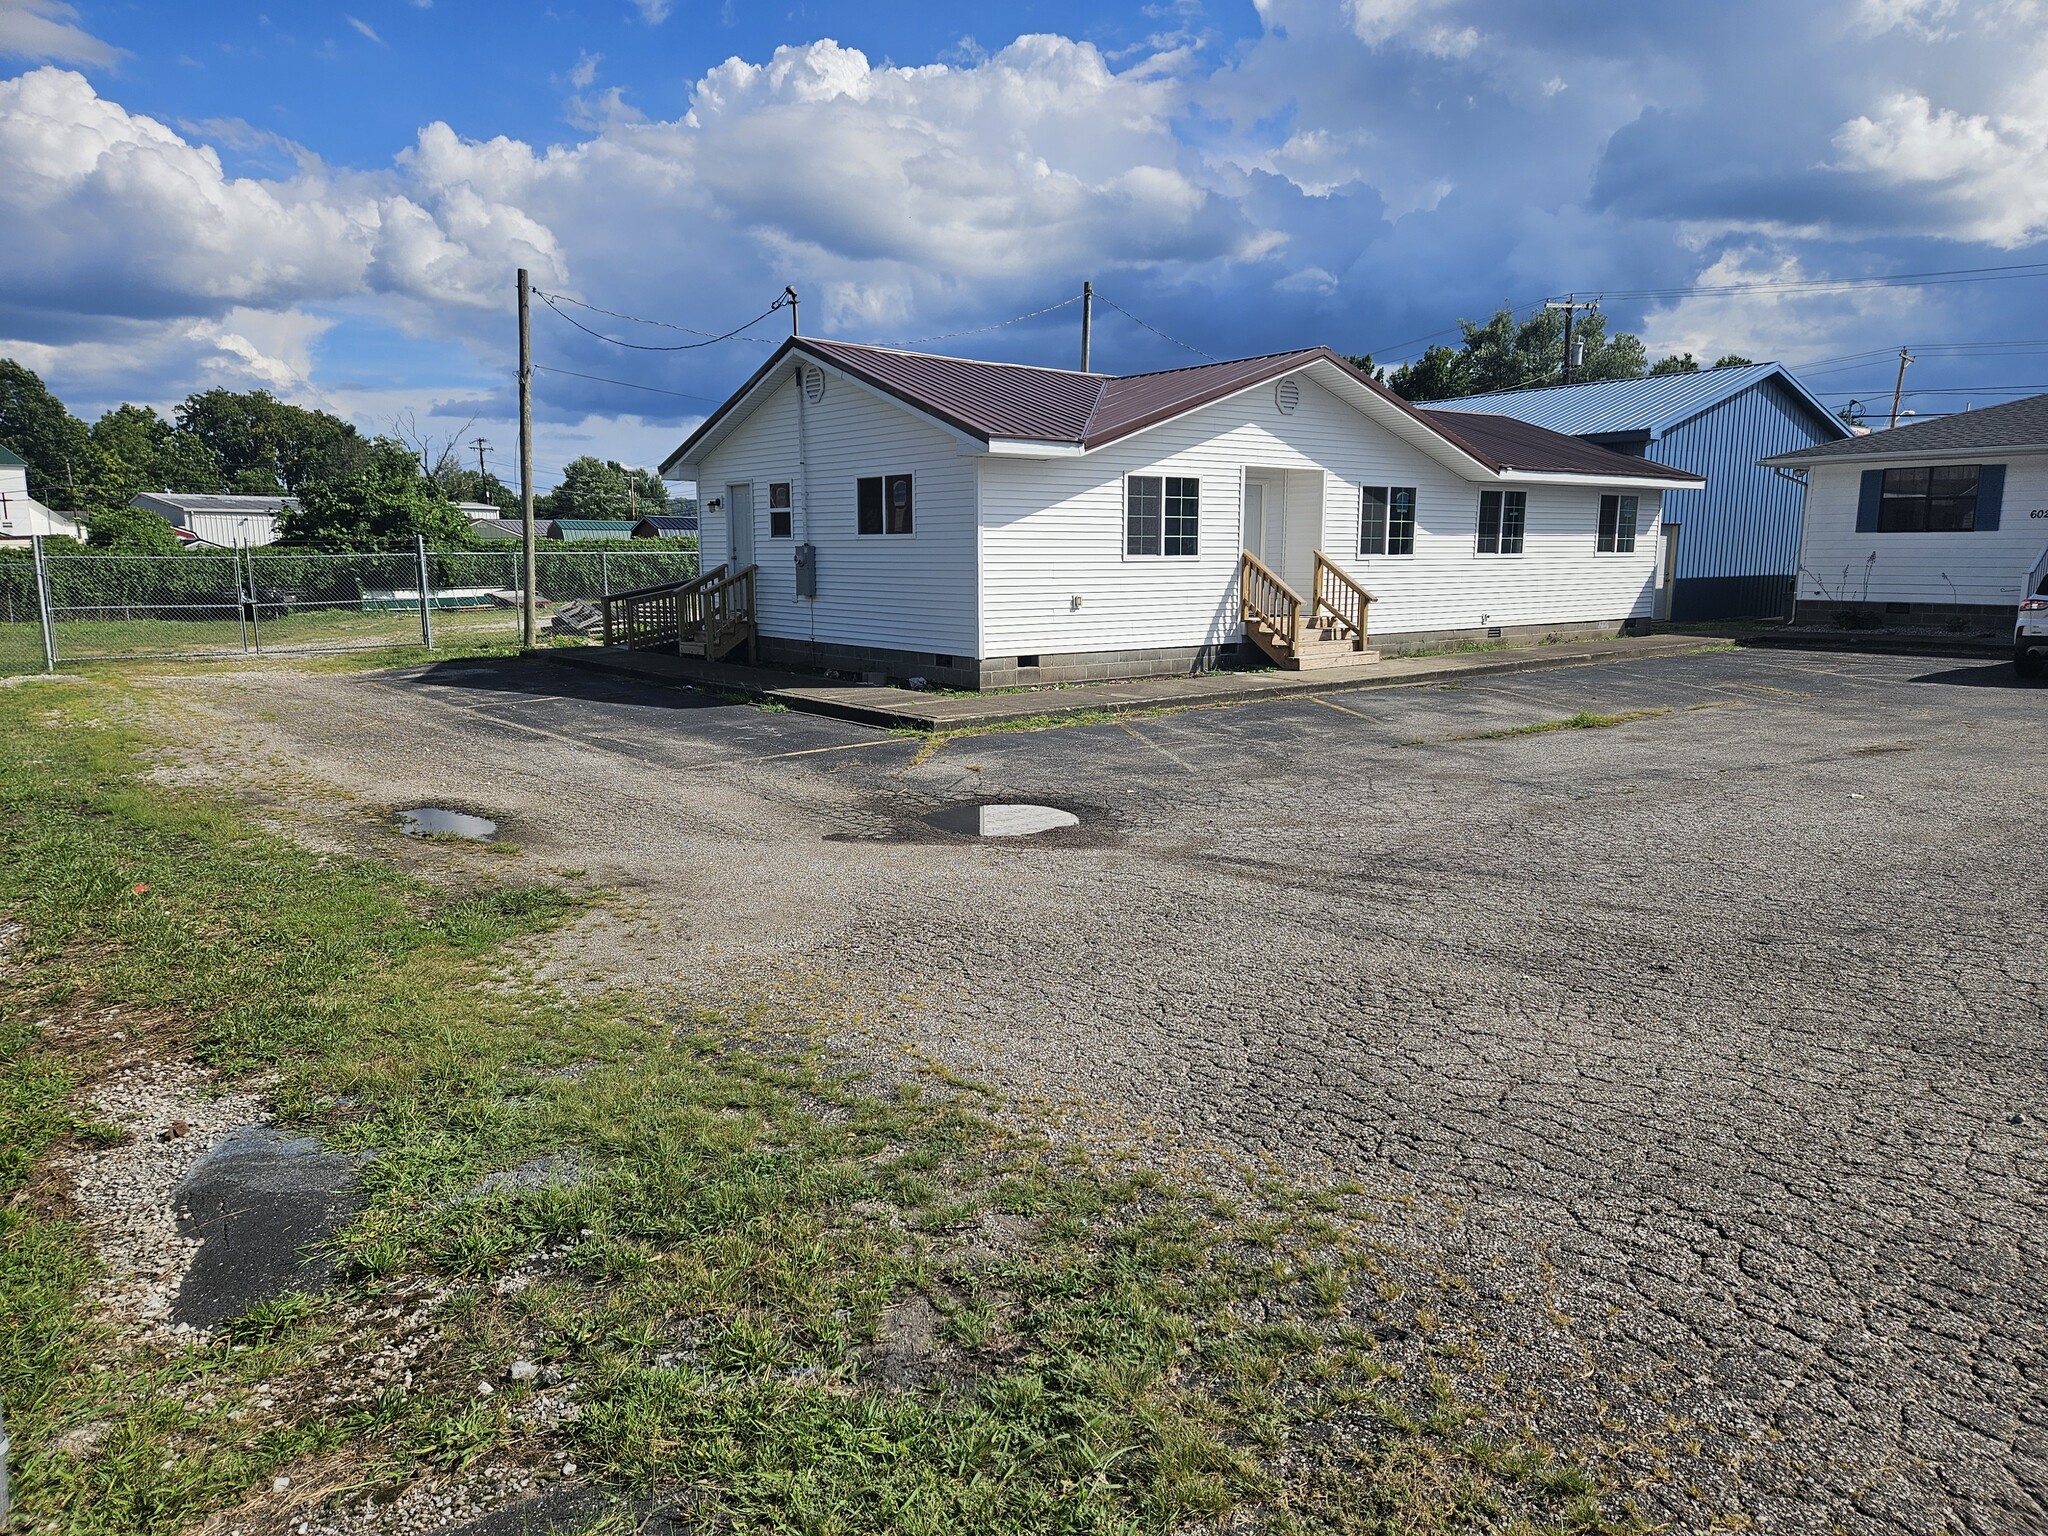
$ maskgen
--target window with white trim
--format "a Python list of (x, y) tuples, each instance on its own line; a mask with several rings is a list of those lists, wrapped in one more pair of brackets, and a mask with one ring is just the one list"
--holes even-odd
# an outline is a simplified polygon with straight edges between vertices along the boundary
[(793, 509), (792, 486), (790, 482), (771, 482), (769, 486), (769, 535), (771, 539), (787, 539), (793, 536)]
[(909, 535), (913, 530), (913, 478), (909, 473), (883, 476), (863, 477), (857, 481), (857, 532), (861, 535)]
[(1633, 553), (1636, 541), (1638, 514), (1638, 497), (1631, 495), (1607, 494), (1600, 497), (1597, 549), (1602, 553)]
[(1518, 556), (1523, 553), (1526, 521), (1526, 491), (1481, 491), (1477, 545), (1478, 553), (1486, 555)]
[(1130, 476), (1126, 486), (1126, 556), (1190, 557), (1198, 554), (1200, 479), (1192, 477)]
[(1408, 556), (1414, 554), (1416, 490), (1411, 487), (1361, 487), (1360, 555)]

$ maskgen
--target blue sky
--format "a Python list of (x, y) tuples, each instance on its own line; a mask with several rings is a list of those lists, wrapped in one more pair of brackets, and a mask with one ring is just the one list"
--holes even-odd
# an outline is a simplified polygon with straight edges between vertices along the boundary
[[(2048, 383), (2048, 276), (1835, 290), (1795, 285), (1895, 273), (2048, 263), (2048, 5), (2042, 0), (1635, 0), (1182, 0), (1182, 4), (758, 5), (681, 0), (149, 4), (0, 0), (0, 214), (0, 353), (31, 363), (84, 414), (130, 398), (166, 407), (197, 387), (263, 385), (383, 431), (400, 418), (439, 436), (488, 437), (511, 470), (512, 271), (526, 264), (543, 290), (632, 315), (722, 332), (796, 284), (808, 331), (1017, 360), (1072, 362), (1077, 311), (959, 336), (1098, 286), (1097, 367), (1122, 372), (1320, 342), (1397, 361), (1460, 318), (1569, 291), (1604, 295), (1611, 320), (1663, 350), (1781, 358), (1834, 399), (1888, 397), (1896, 346), (1918, 347), (1907, 405), (1934, 412)], [(759, 361), (767, 339), (668, 353), (608, 346), (538, 309), (540, 479), (580, 451), (653, 462)], [(610, 334), (655, 346), (692, 337), (572, 311)]]

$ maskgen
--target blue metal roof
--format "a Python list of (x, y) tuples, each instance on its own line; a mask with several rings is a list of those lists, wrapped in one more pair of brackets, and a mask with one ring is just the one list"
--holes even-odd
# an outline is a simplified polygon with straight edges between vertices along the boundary
[(1560, 385), (1426, 402), (1427, 410), (1497, 413), (1569, 435), (1646, 433), (1654, 440), (1724, 401), (1772, 378), (1779, 378), (1837, 438), (1847, 438), (1850, 432), (1780, 363), (1762, 363), (1695, 372)]

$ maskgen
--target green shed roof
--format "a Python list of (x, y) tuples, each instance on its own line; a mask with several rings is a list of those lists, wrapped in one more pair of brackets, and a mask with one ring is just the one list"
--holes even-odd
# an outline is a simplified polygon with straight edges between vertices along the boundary
[(0, 444), (0, 466), (19, 467), (26, 467), (26, 461), (4, 444)]

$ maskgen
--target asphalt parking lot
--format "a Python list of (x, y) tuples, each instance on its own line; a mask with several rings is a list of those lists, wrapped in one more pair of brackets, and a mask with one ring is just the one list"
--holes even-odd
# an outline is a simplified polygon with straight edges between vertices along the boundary
[[(828, 975), (875, 1002), (844, 1046), (873, 1053), (878, 1032), (1081, 1134), (1357, 1182), (1447, 1209), (1445, 1272), (1491, 1267), (1498, 1292), (1572, 1321), (1549, 1345), (1501, 1311), (1501, 1356), (1579, 1381), (1617, 1438), (1663, 1417), (1642, 1497), (1669, 1529), (2017, 1532), (2048, 1529), (2048, 982), (2040, 873), (2048, 864), (2048, 693), (1990, 662), (1725, 651), (1406, 690), (1298, 699), (936, 744), (540, 664), (452, 663), (372, 676), (294, 675), (288, 688), (226, 673), (183, 681), (214, 751), (288, 762), (358, 819), (421, 803), (492, 814), (533, 859), (582, 869), (636, 901), (652, 926), (586, 937), (579, 972), (707, 991), (761, 973)], [(1079, 825), (1013, 841), (975, 840), (927, 820), (951, 806), (1025, 800), (1074, 812)], [(299, 791), (272, 791), (287, 821)]]

